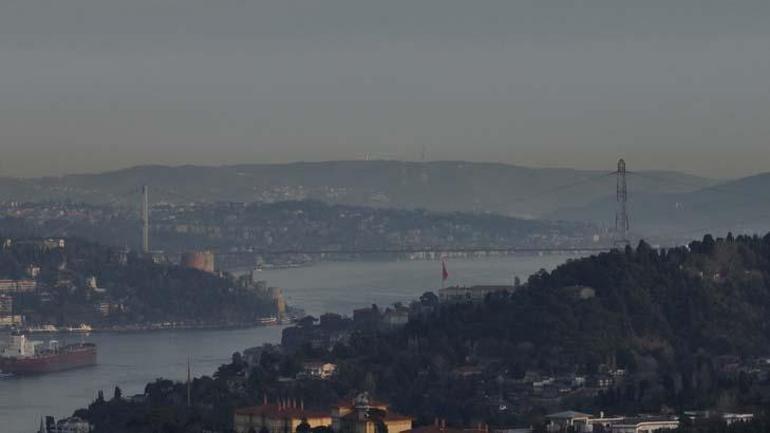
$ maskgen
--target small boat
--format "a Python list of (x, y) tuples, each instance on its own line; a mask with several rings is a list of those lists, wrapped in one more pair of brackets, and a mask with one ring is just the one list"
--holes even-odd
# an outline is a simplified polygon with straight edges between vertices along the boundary
[(6, 373), (2, 371), (0, 371), (0, 380), (8, 379), (13, 377), (14, 375), (11, 373)]
[(44, 325), (36, 327), (30, 327), (26, 329), (27, 334), (28, 333), (54, 333), (59, 332), (59, 330), (56, 326), (49, 324), (45, 325)]
[(83, 323), (78, 327), (70, 327), (66, 328), (67, 333), (68, 332), (75, 333), (89, 333), (92, 331), (92, 327), (88, 325)]
[(278, 318), (274, 316), (270, 316), (270, 317), (259, 318), (257, 321), (258, 324), (262, 326), (268, 326), (277, 325), (278, 323)]

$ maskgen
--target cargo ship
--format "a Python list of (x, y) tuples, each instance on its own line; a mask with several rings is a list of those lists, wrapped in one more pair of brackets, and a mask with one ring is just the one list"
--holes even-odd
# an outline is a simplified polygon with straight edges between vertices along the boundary
[(60, 345), (58, 341), (53, 340), (46, 342), (28, 340), (24, 334), (12, 334), (0, 353), (0, 371), (17, 375), (28, 375), (41, 374), (95, 365), (97, 361), (97, 351), (95, 344), (84, 343)]

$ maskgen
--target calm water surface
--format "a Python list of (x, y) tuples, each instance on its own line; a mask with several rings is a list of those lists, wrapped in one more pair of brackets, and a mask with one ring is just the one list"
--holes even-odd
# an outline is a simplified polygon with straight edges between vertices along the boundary
[[(281, 327), (270, 327), (236, 330), (182, 331), (124, 334), (93, 334), (86, 339), (99, 346), (99, 366), (36, 377), (0, 380), (0, 433), (30, 433), (36, 431), (41, 415), (68, 416), (76, 409), (88, 405), (101, 389), (109, 396), (116, 385), (121, 387), (125, 396), (143, 392), (146, 383), (160, 377), (182, 380), (186, 375), (187, 357), (191, 358), (193, 375), (211, 374), (236, 351), (261, 344), (280, 341)], [(283, 287), (288, 301), (314, 315), (329, 311), (349, 314), (354, 309), (374, 304), (384, 305), (399, 301), (408, 302), (428, 290), (435, 290), (440, 284), (440, 263), (434, 261), (327, 263), (305, 268), (272, 270), (263, 271), (260, 276), (272, 285)], [(541, 268), (551, 269), (570, 256), (526, 256), (499, 258), (455, 260), (448, 261), (450, 278), (447, 284), (510, 284), (514, 276), (526, 277)]]

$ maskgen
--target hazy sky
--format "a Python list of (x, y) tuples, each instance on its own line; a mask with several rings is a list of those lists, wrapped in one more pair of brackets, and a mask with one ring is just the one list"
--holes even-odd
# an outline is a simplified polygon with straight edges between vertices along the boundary
[(734, 176), (770, 170), (770, 0), (235, 0), (1, 0), (0, 5), (0, 175), (29, 175), (97, 171), (143, 163), (210, 164), (358, 158), (368, 153), (415, 160), (425, 144), (430, 159), (487, 160), (532, 165), (607, 168), (621, 155), (629, 159), (629, 167), (678, 169), (713, 176)]

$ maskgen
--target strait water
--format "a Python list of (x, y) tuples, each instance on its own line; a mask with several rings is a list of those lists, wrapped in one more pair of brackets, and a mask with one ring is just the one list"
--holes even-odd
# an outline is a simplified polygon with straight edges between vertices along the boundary
[[(280, 341), (281, 327), (265, 327), (239, 330), (173, 331), (123, 334), (94, 334), (87, 337), (87, 341), (97, 343), (99, 351), (99, 364), (93, 367), (41, 376), (0, 380), (0, 433), (30, 433), (36, 431), (41, 416), (50, 415), (57, 417), (69, 416), (75, 409), (87, 406), (101, 389), (110, 397), (114, 386), (120, 386), (125, 396), (141, 393), (146, 383), (160, 377), (182, 380), (186, 375), (186, 362), (190, 356), (193, 375), (210, 375), (235, 352), (264, 343)], [(304, 268), (267, 270), (259, 275), (272, 285), (283, 287), (289, 303), (305, 309), (308, 314), (317, 315), (327, 311), (349, 314), (354, 309), (374, 304), (385, 305), (400, 301), (409, 302), (428, 290), (436, 290), (440, 283), (440, 263), (435, 261), (405, 261), (401, 262), (372, 262), (326, 263)], [(551, 269), (570, 256), (523, 256), (517, 257), (453, 260), (448, 262), (450, 277), (447, 284), (510, 284), (516, 274), (522, 279), (541, 268)]]

